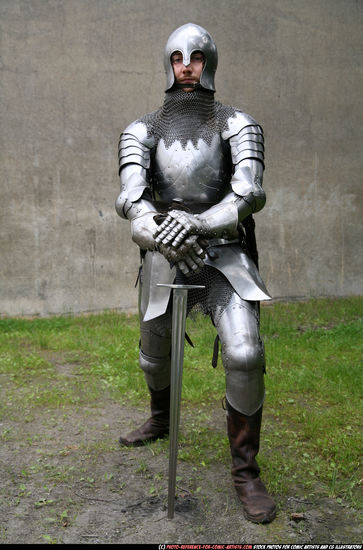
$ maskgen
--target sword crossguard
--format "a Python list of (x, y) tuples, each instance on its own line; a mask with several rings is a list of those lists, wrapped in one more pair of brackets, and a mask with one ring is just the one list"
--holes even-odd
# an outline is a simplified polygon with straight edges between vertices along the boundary
[(175, 284), (157, 283), (156, 287), (157, 286), (162, 287), (166, 287), (177, 290), (178, 289), (184, 290), (199, 289), (203, 289), (206, 287), (203, 285), (189, 285)]

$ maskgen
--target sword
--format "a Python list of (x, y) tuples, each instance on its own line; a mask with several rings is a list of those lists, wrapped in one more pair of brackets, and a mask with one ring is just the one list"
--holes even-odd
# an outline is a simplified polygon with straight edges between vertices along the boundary
[(199, 285), (191, 285), (161, 284), (156, 285), (173, 289), (172, 337), (171, 364), (170, 424), (169, 443), (169, 469), (168, 492), (168, 519), (173, 519), (174, 515), (176, 478), (178, 443), (178, 437), (180, 414), (180, 407), (182, 383), (185, 332), (188, 290), (197, 288), (201, 289), (206, 287)]

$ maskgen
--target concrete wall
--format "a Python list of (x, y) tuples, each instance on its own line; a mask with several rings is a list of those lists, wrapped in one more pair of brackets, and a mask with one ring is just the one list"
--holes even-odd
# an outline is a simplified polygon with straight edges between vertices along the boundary
[(362, 118), (363, 2), (357, 0), (169, 0), (0, 0), (1, 35), (1, 95), (0, 312), (7, 315), (95, 311), (110, 308), (136, 310), (137, 298), (134, 283), (138, 266), (138, 249), (130, 240), (128, 223), (117, 217), (113, 206), (119, 187), (117, 172), (117, 144), (120, 131), (135, 118), (160, 106), (165, 83), (161, 56), (166, 39), (174, 28), (190, 20), (208, 28), (218, 46), (217, 97), (223, 102), (237, 106), (256, 117), (266, 132), (267, 157), (264, 183), (268, 198), (267, 206), (256, 217), (262, 275), (274, 297), (362, 294), (362, 259), (361, 248)]

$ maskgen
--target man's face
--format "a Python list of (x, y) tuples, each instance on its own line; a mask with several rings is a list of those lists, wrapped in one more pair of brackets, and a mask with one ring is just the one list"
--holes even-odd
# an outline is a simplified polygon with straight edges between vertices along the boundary
[(183, 56), (181, 52), (177, 51), (172, 54), (171, 58), (171, 62), (173, 69), (175, 78), (175, 82), (179, 84), (186, 84), (186, 87), (182, 91), (189, 92), (193, 91), (193, 88), (188, 88), (187, 85), (189, 83), (199, 83), (201, 75), (204, 65), (204, 56), (202, 52), (198, 51), (192, 53), (190, 57), (190, 64), (186, 66), (183, 63)]

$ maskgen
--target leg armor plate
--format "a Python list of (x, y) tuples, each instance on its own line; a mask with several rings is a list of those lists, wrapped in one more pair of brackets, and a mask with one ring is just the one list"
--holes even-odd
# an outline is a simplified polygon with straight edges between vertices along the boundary
[(263, 343), (259, 333), (259, 319), (257, 303), (243, 300), (235, 293), (219, 319), (216, 326), (221, 343), (223, 364), (226, 375), (226, 396), (229, 403), (238, 411), (246, 415), (252, 415), (260, 408), (264, 400), (265, 393), (264, 384), (264, 372), (265, 364)]
[(147, 384), (154, 390), (161, 390), (170, 385), (171, 341), (171, 315), (169, 309), (165, 314), (150, 321), (145, 322), (141, 321), (140, 326), (141, 343), (139, 360), (141, 369), (143, 370)]

